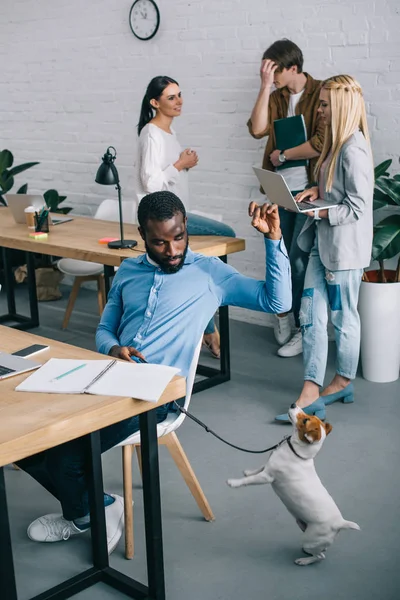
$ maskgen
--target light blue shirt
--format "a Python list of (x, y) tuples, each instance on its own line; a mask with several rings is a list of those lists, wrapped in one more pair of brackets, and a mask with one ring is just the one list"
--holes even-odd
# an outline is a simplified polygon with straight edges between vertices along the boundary
[(221, 305), (231, 305), (264, 312), (281, 313), (290, 310), (292, 302), (290, 265), (283, 239), (278, 242), (264, 238), (266, 251), (266, 282), (260, 281), (245, 276), (216, 257), (208, 257), (188, 250), (183, 267), (177, 273), (167, 274), (145, 255), (125, 260), (116, 273), (106, 306), (96, 333), (96, 342), (99, 352), (107, 354), (114, 345), (131, 346), (142, 352), (148, 362), (173, 366), (181, 369), (181, 375), (186, 376), (196, 347), (210, 319)]

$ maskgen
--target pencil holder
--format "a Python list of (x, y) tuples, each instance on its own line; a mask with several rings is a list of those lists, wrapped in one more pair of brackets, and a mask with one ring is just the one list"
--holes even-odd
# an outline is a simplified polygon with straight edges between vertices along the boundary
[(38, 215), (35, 214), (35, 232), (39, 232), (48, 233), (49, 231), (49, 217), (48, 215), (42, 216), (40, 214)]

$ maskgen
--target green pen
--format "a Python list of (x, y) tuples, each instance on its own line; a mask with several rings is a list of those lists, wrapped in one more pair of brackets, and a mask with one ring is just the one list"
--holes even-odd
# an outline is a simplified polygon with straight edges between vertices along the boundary
[(52, 380), (52, 381), (56, 381), (78, 370), (86, 366), (86, 363), (79, 365), (62, 374), (61, 374), (53, 379)]

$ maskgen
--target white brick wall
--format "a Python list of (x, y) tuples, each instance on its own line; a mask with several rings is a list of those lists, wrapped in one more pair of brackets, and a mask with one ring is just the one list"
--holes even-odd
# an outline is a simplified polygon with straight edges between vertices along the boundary
[[(0, 5), (0, 57), (2, 68), (0, 87), (0, 145), (13, 151), (16, 163), (38, 160), (42, 163), (16, 180), (21, 184), (27, 181), (31, 192), (42, 192), (52, 186), (68, 196), (68, 205), (93, 207), (113, 192), (94, 183), (96, 169), (107, 145), (114, 145), (118, 152), (117, 163), (125, 199), (132, 196), (137, 122), (141, 100), (148, 82), (154, 75), (167, 74), (179, 80), (186, 102), (182, 118), (175, 123), (182, 144), (195, 147), (200, 156), (200, 166), (191, 173), (192, 205), (201, 210), (222, 213), (225, 219), (247, 242), (247, 252), (231, 257), (230, 262), (247, 275), (262, 278), (264, 271), (262, 242), (249, 225), (245, 211), (250, 197), (258, 198), (257, 185), (251, 169), (252, 164), (260, 162), (265, 142), (254, 141), (247, 133), (246, 123), (258, 91), (258, 68), (263, 50), (276, 39), (288, 36), (304, 50), (306, 69), (319, 79), (342, 71), (357, 76), (363, 86), (368, 108), (375, 162), (391, 156), (398, 170), (400, 119), (398, 107), (400, 96), (400, 9), (397, 0), (289, 0), (283, 4), (267, 0), (158, 0), (161, 16), (161, 27), (155, 39), (142, 43), (132, 35), (127, 21), (132, 0), (107, 1), (103, 0), (3, 0)], [(271, 322), (266, 316), (234, 309), (235, 317), (265, 324)]]

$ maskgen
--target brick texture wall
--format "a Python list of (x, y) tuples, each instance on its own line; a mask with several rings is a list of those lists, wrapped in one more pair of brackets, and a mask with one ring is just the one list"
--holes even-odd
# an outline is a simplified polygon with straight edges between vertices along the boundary
[[(221, 214), (247, 242), (247, 252), (231, 257), (230, 262), (242, 272), (252, 277), (264, 278), (264, 255), (262, 241), (249, 225), (246, 210), (249, 200), (260, 198), (251, 166), (260, 163), (265, 141), (254, 141), (247, 133), (246, 122), (255, 101), (259, 84), (258, 70), (262, 52), (274, 40), (288, 36), (304, 50), (306, 70), (319, 79), (344, 71), (358, 77), (365, 91), (375, 162), (391, 157), (398, 172), (400, 121), (399, 103), (400, 97), (400, 6), (396, 0), (290, 0), (283, 3), (261, 0), (157, 0), (162, 18), (159, 33), (149, 42), (138, 41), (129, 30), (128, 16), (132, 0), (107, 1), (103, 0), (3, 0), (0, 5), (0, 60), (3, 68), (0, 86), (0, 145), (14, 153), (16, 163), (39, 160), (40, 165), (18, 177), (17, 183), (28, 182), (30, 192), (42, 192), (51, 187), (68, 196), (68, 203), (88, 214), (114, 192), (96, 184), (94, 178), (101, 157), (108, 145), (115, 145), (118, 153), (117, 163), (125, 200), (133, 196), (133, 169), (136, 146), (136, 126), (141, 100), (148, 82), (154, 75), (167, 74), (179, 80), (185, 99), (183, 115), (174, 123), (182, 145), (194, 147), (200, 155), (200, 165), (191, 172), (191, 205), (202, 211)], [(237, 318), (269, 325), (272, 317), (235, 309), (231, 313)]]

